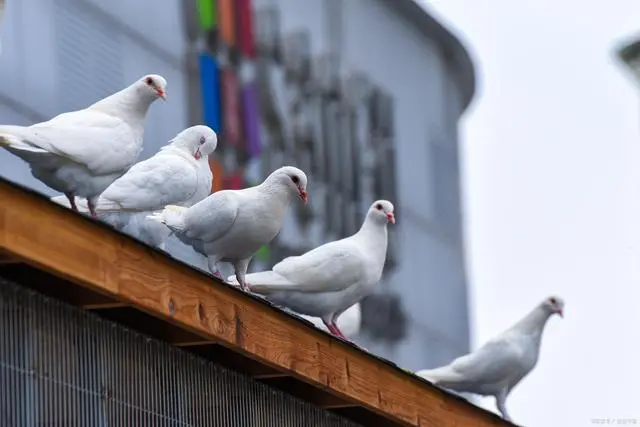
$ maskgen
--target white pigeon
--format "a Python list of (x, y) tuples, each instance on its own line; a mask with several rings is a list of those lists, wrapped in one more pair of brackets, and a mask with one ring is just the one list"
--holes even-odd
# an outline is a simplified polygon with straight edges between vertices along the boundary
[[(136, 164), (121, 177), (112, 183), (99, 197), (95, 206), (98, 217), (118, 229), (134, 236), (148, 244), (164, 249), (164, 244), (171, 231), (162, 224), (148, 219), (147, 215), (169, 204), (189, 207), (202, 200), (211, 192), (212, 173), (208, 161), (209, 155), (214, 152), (217, 146), (217, 135), (210, 127), (202, 125), (197, 125), (181, 131), (152, 157)], [(77, 204), (80, 211), (88, 211), (86, 199), (78, 199)], [(63, 205), (67, 205), (65, 196), (56, 196), (51, 200)]]
[(90, 212), (96, 218), (94, 207), (99, 195), (134, 164), (142, 150), (145, 119), (150, 105), (158, 98), (166, 99), (166, 80), (160, 75), (147, 75), (126, 88), (83, 109), (61, 114), (48, 121), (25, 127), (8, 125), (0, 126), (0, 146), (29, 163), (33, 176), (52, 188), (65, 194), (72, 209), (76, 211), (75, 196), (87, 198)]
[(535, 366), (538, 360), (542, 335), (547, 321), (552, 315), (557, 314), (563, 318), (564, 302), (561, 298), (552, 296), (540, 303), (535, 309), (513, 326), (472, 353), (459, 357), (448, 365), (434, 369), (420, 370), (415, 374), (437, 385), (458, 392), (464, 392), (495, 397), (497, 407), (505, 420), (512, 421), (506, 409), (506, 398), (513, 389)]
[[(381, 278), (387, 254), (387, 223), (395, 223), (394, 206), (390, 201), (378, 200), (372, 204), (359, 231), (353, 235), (339, 240), (327, 243), (299, 256), (287, 257), (268, 271), (253, 273), (246, 276), (246, 281), (251, 283), (250, 291), (264, 296), (273, 303), (290, 309), (298, 313), (320, 318), (329, 331), (333, 334), (347, 340), (336, 323), (339, 316), (350, 307), (371, 293), (374, 287)], [(237, 278), (231, 275), (228, 280), (233, 283)]]
[(254, 253), (262, 246), (271, 242), (281, 230), (287, 208), (293, 197), (297, 195), (306, 203), (307, 199), (307, 178), (304, 172), (294, 167), (286, 166), (271, 173), (260, 185), (240, 190), (222, 190), (214, 193), (190, 208), (168, 205), (161, 211), (147, 217), (160, 222), (171, 229), (182, 242), (193, 247), (195, 251), (207, 257), (210, 272), (221, 279), (217, 264), (221, 261), (232, 262), (243, 291), (247, 289), (244, 277)]

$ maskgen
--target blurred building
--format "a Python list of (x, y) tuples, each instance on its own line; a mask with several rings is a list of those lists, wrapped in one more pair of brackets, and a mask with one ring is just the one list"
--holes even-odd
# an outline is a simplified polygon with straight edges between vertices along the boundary
[[(411, 369), (443, 363), (469, 349), (467, 286), (462, 242), (457, 123), (474, 94), (475, 80), (472, 61), (458, 40), (412, 0), (163, 0), (161, 7), (142, 0), (21, 0), (8, 3), (2, 34), (0, 68), (0, 123), (23, 124), (43, 120), (61, 112), (83, 107), (151, 72), (168, 78), (168, 102), (155, 102), (149, 112), (144, 157), (151, 155), (181, 129), (191, 124), (206, 123), (219, 132), (221, 142), (212, 163), (215, 176), (212, 188), (239, 188), (259, 182), (269, 171), (284, 164), (294, 164), (307, 171), (310, 179), (308, 208), (296, 203), (279, 238), (256, 256), (252, 269), (268, 267), (278, 260), (356, 231), (369, 205), (378, 198), (392, 199), (397, 208), (397, 225), (390, 228), (390, 247), (385, 277), (376, 294), (363, 302), (363, 328), (358, 341), (370, 350)], [(32, 178), (25, 164), (7, 153), (0, 152), (0, 174), (48, 193), (52, 192)], [(202, 268), (205, 264), (177, 242), (169, 246), (181, 257)]]

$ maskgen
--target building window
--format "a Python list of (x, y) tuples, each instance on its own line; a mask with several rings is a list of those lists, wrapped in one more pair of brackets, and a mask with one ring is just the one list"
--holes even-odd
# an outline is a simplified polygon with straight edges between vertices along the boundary
[(67, 0), (56, 0), (54, 4), (54, 20), (57, 68), (60, 108), (66, 111), (78, 109), (122, 89), (124, 82), (121, 57), (122, 32), (111, 27), (103, 17), (87, 8), (82, 7), (75, 2)]
[(461, 218), (460, 205), (460, 180), (456, 145), (433, 142), (431, 146), (432, 191), (433, 197), (434, 216), (439, 228), (447, 234), (457, 239), (460, 234), (460, 222)]

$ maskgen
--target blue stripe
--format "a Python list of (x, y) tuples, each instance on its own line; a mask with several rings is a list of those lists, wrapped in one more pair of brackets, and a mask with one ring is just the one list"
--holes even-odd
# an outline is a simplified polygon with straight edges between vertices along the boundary
[(218, 134), (222, 134), (221, 100), (220, 87), (220, 69), (213, 56), (206, 53), (201, 53), (199, 57), (201, 89), (202, 91), (203, 113), (203, 119), (205, 124), (213, 129)]

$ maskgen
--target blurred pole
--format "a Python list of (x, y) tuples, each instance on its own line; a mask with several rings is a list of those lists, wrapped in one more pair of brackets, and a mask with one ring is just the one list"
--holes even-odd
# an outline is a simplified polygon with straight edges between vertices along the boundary
[(624, 64), (626, 68), (631, 74), (635, 81), (636, 85), (640, 88), (640, 38), (634, 41), (623, 45), (616, 52), (618, 57)]

